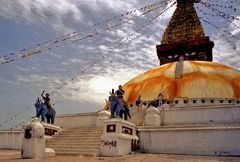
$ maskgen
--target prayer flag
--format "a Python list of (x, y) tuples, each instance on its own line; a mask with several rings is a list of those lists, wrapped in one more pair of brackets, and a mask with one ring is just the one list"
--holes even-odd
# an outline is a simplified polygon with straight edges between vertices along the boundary
[(33, 53), (32, 51), (28, 51), (26, 54), (28, 55), (26, 56), (30, 56), (34, 54)]
[(26, 51), (26, 49), (22, 49), (22, 50), (19, 51), (21, 52)]

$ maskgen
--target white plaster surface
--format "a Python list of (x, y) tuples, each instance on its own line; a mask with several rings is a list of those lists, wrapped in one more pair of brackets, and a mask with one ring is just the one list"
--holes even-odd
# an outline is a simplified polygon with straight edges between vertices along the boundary
[[(0, 130), (0, 149), (22, 149), (22, 140), (24, 136), (24, 134), (23, 130)], [(59, 131), (61, 130), (61, 128), (57, 126), (45, 123), (40, 123), (45, 127), (43, 128), (53, 129)], [(53, 137), (48, 136), (44, 136), (45, 139), (47, 140)], [(23, 125), (23, 128), (27, 127), (25, 126), (27, 125)], [(42, 134), (39, 135), (42, 137), (43, 137)], [(35, 133), (36, 135), (36, 132)], [(44, 132), (43, 133), (44, 135)]]
[(144, 125), (147, 126), (160, 126), (161, 122), (160, 116), (160, 112), (157, 108), (153, 107), (149, 107), (146, 111), (146, 113), (144, 121)]
[[(111, 157), (117, 156), (121, 156), (126, 155), (131, 153), (131, 139), (129, 138), (120, 137), (120, 135), (116, 135), (114, 136), (110, 136), (106, 137), (102, 139), (103, 140), (102, 144), (101, 143), (101, 148), (100, 155), (103, 156), (113, 156)], [(103, 142), (105, 142), (107, 141), (112, 142), (116, 142), (116, 146), (114, 145), (104, 145), (104, 143)]]
[(0, 148), (3, 149), (20, 149), (22, 148), (22, 144), (23, 132), (22, 130), (18, 130), (10, 131), (12, 130), (5, 131), (1, 130), (3, 131), (0, 131)]
[(96, 123), (97, 121), (96, 125), (99, 126), (103, 126), (105, 120), (110, 119), (111, 113), (105, 110), (103, 110), (98, 113), (98, 117)]
[(197, 127), (165, 128), (161, 127), (157, 128), (158, 127), (152, 128), (141, 128), (138, 130), (141, 143), (142, 151), (149, 153), (167, 153), (180, 154), (203, 155), (235, 155), (240, 156), (240, 126), (226, 126), (224, 127)]
[[(136, 135), (136, 130), (135, 125), (127, 121), (120, 119), (110, 119), (104, 121), (104, 131), (102, 137), (101, 136), (102, 141), (100, 149), (100, 155), (103, 156), (122, 156), (131, 153), (131, 145), (132, 139), (137, 140), (138, 140), (138, 137)], [(115, 124), (116, 126), (116, 131), (114, 132), (107, 132), (107, 125), (110, 124)], [(128, 134), (122, 132), (122, 126), (124, 126), (133, 130), (132, 133), (132, 135)]]
[(22, 153), (22, 158), (23, 158), (40, 159), (45, 157), (45, 139), (43, 138), (31, 138), (29, 139), (23, 138), (22, 149), (23, 155)]
[(98, 117), (98, 113), (96, 112), (92, 113), (82, 113), (76, 114), (60, 115), (55, 118), (55, 125), (65, 128), (71, 128), (83, 126), (96, 126), (96, 122)]
[(162, 125), (187, 125), (208, 124), (239, 124), (240, 122), (240, 108), (239, 106), (235, 106), (229, 105), (231, 106), (224, 105), (226, 106), (209, 106), (205, 107), (183, 108), (178, 108), (164, 109), (160, 110), (161, 117), (161, 121)]

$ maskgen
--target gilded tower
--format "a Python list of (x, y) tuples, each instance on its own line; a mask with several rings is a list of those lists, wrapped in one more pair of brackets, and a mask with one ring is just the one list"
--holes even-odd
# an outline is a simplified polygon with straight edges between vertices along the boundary
[(200, 2), (200, 0), (177, 0), (177, 7), (174, 13), (162, 38), (161, 44), (156, 46), (157, 48), (157, 54), (160, 61), (160, 65), (167, 63), (178, 61), (181, 57), (185, 60), (195, 60), (212, 61), (212, 49), (214, 44), (209, 38), (205, 36), (203, 28), (194, 7), (194, 3)]

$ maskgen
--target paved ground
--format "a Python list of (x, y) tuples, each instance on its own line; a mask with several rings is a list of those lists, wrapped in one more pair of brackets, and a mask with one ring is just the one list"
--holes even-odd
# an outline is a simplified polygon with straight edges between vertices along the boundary
[(240, 162), (240, 157), (223, 157), (203, 156), (194, 156), (176, 155), (156, 154), (134, 154), (122, 157), (113, 157), (115, 158), (109, 157), (60, 157), (62, 156), (57, 157), (38, 160), (26, 159), (20, 159), (20, 151), (16, 150), (0, 150), (0, 162)]

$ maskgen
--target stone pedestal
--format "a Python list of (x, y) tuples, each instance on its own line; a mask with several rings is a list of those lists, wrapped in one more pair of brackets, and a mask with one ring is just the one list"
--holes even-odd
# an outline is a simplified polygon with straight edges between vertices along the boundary
[(40, 159), (45, 157), (45, 139), (43, 138), (31, 138), (29, 139), (23, 138), (22, 149), (22, 158), (23, 158)]
[(40, 159), (45, 157), (45, 140), (44, 135), (45, 133), (43, 125), (42, 125), (38, 119), (39, 118), (33, 118), (29, 123), (24, 126), (24, 136), (22, 142), (22, 153), (21, 157), (24, 158)]
[(126, 155), (132, 152), (133, 146), (133, 141), (137, 141), (138, 139), (137, 135), (136, 134), (136, 130), (135, 125), (122, 119), (118, 118), (114, 118), (114, 119), (105, 120), (104, 123), (104, 131), (102, 136), (101, 147), (100, 152), (101, 156), (121, 156)]
[(160, 126), (161, 123), (160, 112), (157, 108), (153, 107), (149, 107), (146, 111), (146, 113), (144, 123), (145, 126)]
[(105, 110), (103, 110), (99, 112), (98, 115), (97, 122), (97, 126), (103, 126), (104, 119), (105, 120), (110, 119), (111, 113)]

